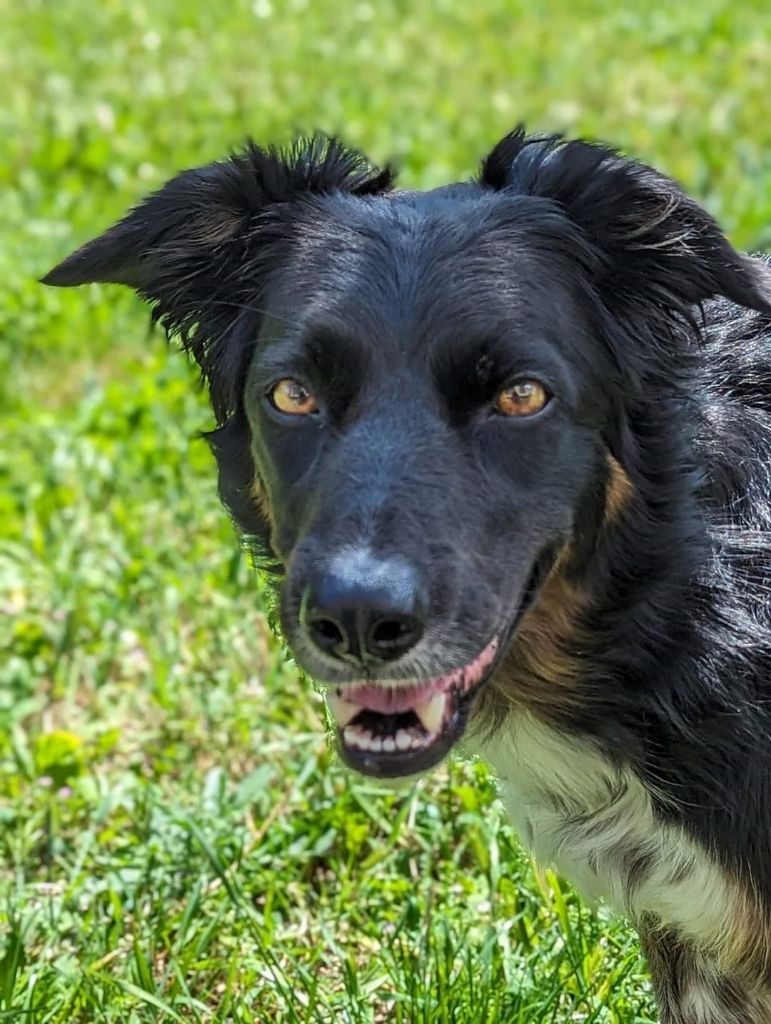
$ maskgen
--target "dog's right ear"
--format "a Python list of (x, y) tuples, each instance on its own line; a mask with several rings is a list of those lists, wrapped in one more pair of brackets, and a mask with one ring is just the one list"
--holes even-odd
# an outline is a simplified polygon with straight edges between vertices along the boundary
[(144, 200), (115, 225), (71, 254), (41, 279), (43, 284), (64, 287), (96, 282), (128, 285), (152, 298), (161, 298), (167, 278), (176, 278), (204, 262), (210, 263), (218, 249), (224, 248), (244, 230), (251, 215), (257, 213), (261, 205), (254, 189), (248, 189), (249, 180), (242, 172), (242, 160), (232, 160), (182, 172)]
[(71, 286), (94, 282), (108, 282), (129, 285), (152, 299), (160, 299), (168, 283), (184, 291), (186, 276), (199, 274), (203, 263), (209, 272), (222, 273), (221, 259), (228, 256), (228, 248), (253, 233), (267, 208), (289, 202), (302, 192), (320, 194), (340, 190), (363, 196), (389, 190), (393, 179), (392, 170), (372, 167), (362, 155), (331, 138), (316, 136), (298, 142), (285, 151), (261, 148), (251, 143), (230, 159), (180, 173), (132, 210), (124, 219), (70, 255), (43, 278), (42, 283), (55, 286)]
[(221, 371), (233, 362), (226, 350), (239, 309), (257, 308), (266, 272), (277, 263), (277, 246), (288, 237), (291, 203), (302, 195), (344, 192), (361, 196), (386, 192), (393, 182), (392, 170), (373, 167), (362, 155), (331, 138), (315, 135), (284, 150), (263, 149), (253, 144), (224, 161), (182, 172), (128, 213), (124, 219), (68, 257), (41, 280), (52, 286), (74, 286), (92, 282), (117, 283), (132, 287), (153, 304), (153, 314), (170, 335), (178, 335), (195, 358), (209, 384), (217, 421), (224, 421), (232, 409), (231, 387)]

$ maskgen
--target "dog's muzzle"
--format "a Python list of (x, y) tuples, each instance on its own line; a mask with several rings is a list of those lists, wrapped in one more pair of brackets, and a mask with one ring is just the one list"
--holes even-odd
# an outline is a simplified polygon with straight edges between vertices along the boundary
[(448, 674), (411, 685), (368, 684), (339, 686), (327, 692), (326, 700), (335, 722), (338, 741), (342, 756), (348, 765), (366, 774), (383, 777), (403, 777), (427, 770), (443, 759), (462, 734), (474, 694), (489, 675), (499, 649), (499, 637), (494, 637), (472, 661)]

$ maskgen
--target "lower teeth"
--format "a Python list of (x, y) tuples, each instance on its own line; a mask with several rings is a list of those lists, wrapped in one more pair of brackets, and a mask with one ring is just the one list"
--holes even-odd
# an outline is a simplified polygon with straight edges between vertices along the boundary
[(436, 734), (427, 735), (416, 729), (399, 729), (394, 736), (376, 737), (368, 730), (355, 725), (347, 725), (342, 731), (343, 740), (349, 747), (365, 751), (394, 753), (397, 749), (401, 752), (422, 747), (435, 740)]
[(411, 745), (412, 740), (408, 732), (401, 728), (395, 735), (395, 745), (400, 750), (407, 750)]

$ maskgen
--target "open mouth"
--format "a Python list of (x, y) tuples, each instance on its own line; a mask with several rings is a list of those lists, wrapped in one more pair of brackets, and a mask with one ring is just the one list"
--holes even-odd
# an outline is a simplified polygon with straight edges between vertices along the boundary
[(326, 701), (336, 724), (337, 739), (342, 758), (351, 767), (365, 774), (386, 778), (404, 777), (428, 770), (441, 761), (463, 734), (475, 696), (492, 674), (501, 655), (506, 649), (521, 620), (534, 604), (541, 587), (554, 565), (561, 548), (555, 543), (544, 548), (531, 570), (516, 613), (506, 627), (495, 635), (470, 663), (442, 676), (412, 683), (406, 680), (392, 686), (385, 684), (349, 684), (327, 688)]
[(472, 662), (446, 675), (408, 685), (403, 683), (396, 687), (369, 684), (338, 687), (327, 692), (327, 704), (336, 722), (339, 747), (344, 761), (359, 772), (381, 777), (406, 776), (427, 770), (442, 760), (463, 733), (474, 694), (490, 673), (499, 649), (499, 639), (496, 635)]

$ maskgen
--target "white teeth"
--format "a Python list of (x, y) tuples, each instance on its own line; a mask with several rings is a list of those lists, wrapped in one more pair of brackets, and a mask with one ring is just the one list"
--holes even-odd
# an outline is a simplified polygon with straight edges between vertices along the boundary
[(394, 735), (376, 736), (367, 728), (351, 720), (361, 711), (361, 706), (353, 704), (334, 694), (327, 694), (327, 699), (331, 710), (340, 727), (344, 744), (353, 749), (363, 751), (392, 753), (420, 749), (432, 741), (440, 730), (445, 714), (450, 695), (446, 691), (435, 694), (422, 704), (415, 706), (414, 711), (421, 725), (407, 729), (401, 728)]
[(443, 722), (448, 694), (443, 691), (434, 694), (427, 700), (415, 706), (414, 710), (425, 730), (430, 734), (438, 732)]
[(327, 704), (339, 728), (344, 729), (348, 724), (356, 715), (361, 710), (361, 706), (347, 701), (333, 692), (327, 692), (326, 697)]
[(399, 729), (394, 738), (396, 748), (402, 751), (409, 749), (412, 742), (411, 738), (408, 732), (403, 729)]
[[(381, 752), (384, 748), (384, 742), (383, 738), (374, 736), (369, 730), (357, 725), (347, 725), (342, 732), (344, 742), (350, 747), (361, 750), (366, 750), (374, 752)], [(394, 748), (396, 744), (391, 741)]]

